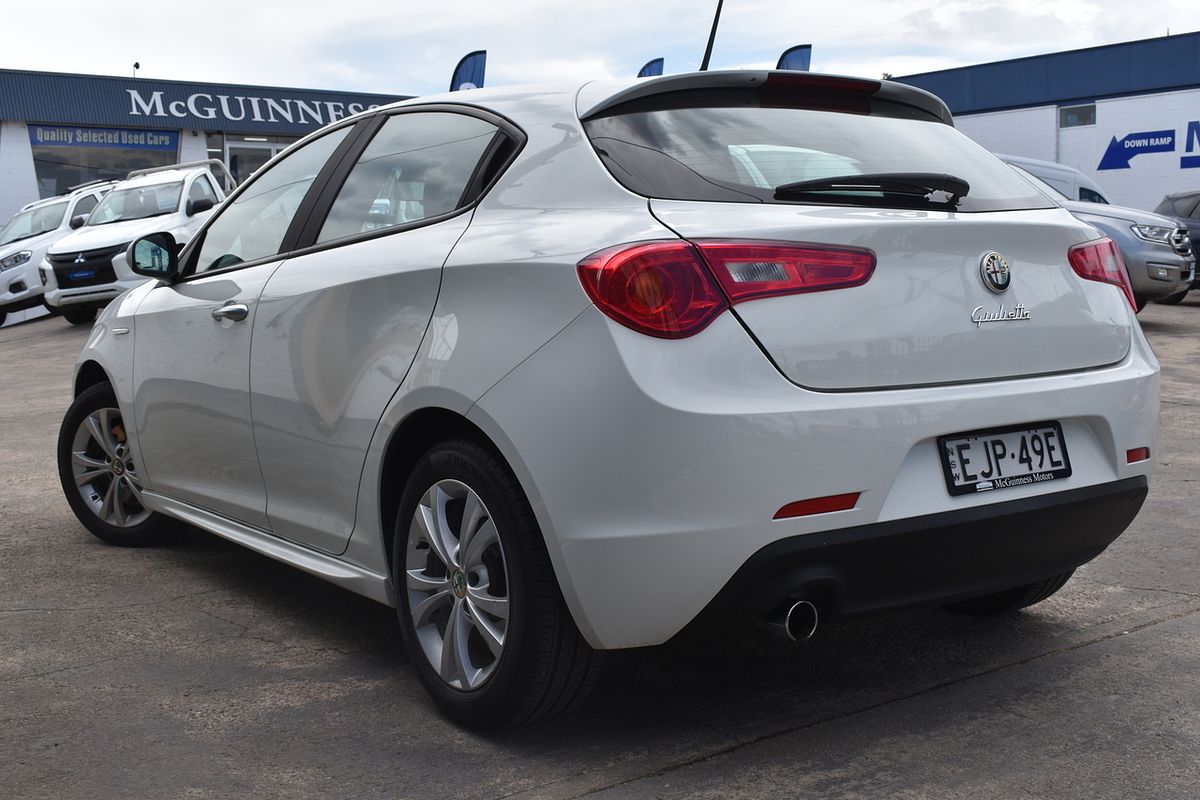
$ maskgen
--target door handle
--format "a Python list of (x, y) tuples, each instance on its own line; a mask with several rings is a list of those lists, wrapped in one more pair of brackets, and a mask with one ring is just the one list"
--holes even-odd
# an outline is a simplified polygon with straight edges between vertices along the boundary
[(246, 319), (249, 313), (248, 305), (231, 301), (211, 311), (211, 316), (216, 320), (221, 320), (242, 321)]

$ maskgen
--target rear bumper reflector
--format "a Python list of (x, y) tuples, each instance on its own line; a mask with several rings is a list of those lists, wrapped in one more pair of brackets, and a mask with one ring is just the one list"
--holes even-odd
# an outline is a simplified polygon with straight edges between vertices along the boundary
[(858, 492), (849, 493), (815, 498), (793, 502), (785, 505), (776, 512), (773, 519), (782, 519), (847, 510), (854, 508), (860, 495)]
[(1127, 458), (1127, 463), (1131, 464), (1148, 460), (1150, 457), (1150, 449), (1147, 447), (1141, 447), (1133, 449), (1129, 449), (1126, 454)]

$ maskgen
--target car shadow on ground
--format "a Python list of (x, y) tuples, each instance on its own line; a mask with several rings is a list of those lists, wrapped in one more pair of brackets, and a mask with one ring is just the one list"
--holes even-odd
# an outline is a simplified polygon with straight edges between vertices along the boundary
[[(694, 742), (694, 731), (707, 729), (720, 741), (762, 736), (764, 731), (793, 729), (846, 715), (1035, 658), (1063, 647), (1070, 634), (1078, 634), (1078, 623), (1052, 610), (1053, 598), (1037, 610), (984, 620), (937, 609), (916, 610), (825, 625), (810, 642), (796, 644), (777, 639), (759, 626), (667, 643), (661, 646), (608, 653), (602, 676), (588, 701), (574, 714), (536, 728), (485, 735), (484, 739), (526, 758), (597, 746), (598, 741), (623, 742), (625, 747), (670, 748), (672, 737), (679, 736)], [(287, 625), (306, 639), (321, 639), (332, 648), (354, 653), (357, 662), (396, 673), (398, 684), (416, 682), (406, 661), (393, 610), (204, 532), (187, 527), (162, 557), (228, 587), (236, 602), (254, 606), (259, 617), (288, 620)], [(430, 705), (422, 713), (435, 714)]]
[[(1194, 336), (1194, 326), (1164, 319), (1139, 319), (1140, 325), (1144, 332), (1159, 335), (1179, 335)], [(1196, 313), (1200, 313), (1199, 309)]]

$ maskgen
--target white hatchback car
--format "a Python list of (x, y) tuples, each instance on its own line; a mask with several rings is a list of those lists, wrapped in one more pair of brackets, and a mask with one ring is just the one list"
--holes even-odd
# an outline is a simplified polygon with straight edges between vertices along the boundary
[(1158, 421), (1158, 365), (1136, 322), (1119, 252), (998, 160), (957, 132), (939, 99), (901, 84), (807, 74), (738, 70), (579, 86), (490, 89), (412, 100), (352, 118), (301, 140), (240, 187), (178, 257), (172, 236), (153, 234), (131, 243), (128, 262), (152, 280), (108, 306), (84, 348), (58, 447), (63, 491), (84, 526), (107, 542), (137, 546), (161, 541), (169, 517), (187, 522), (396, 608), (411, 662), (438, 705), (456, 719), (480, 728), (536, 721), (570, 707), (594, 680), (601, 650), (660, 644), (689, 627), (768, 621), (790, 639), (810, 636), (818, 621), (907, 605), (948, 605), (977, 614), (1017, 609), (1045, 599), (1129, 526), (1146, 496)]
[(125, 251), (131, 241), (147, 233), (169, 231), (180, 245), (185, 244), (200, 228), (226, 194), (212, 169), (222, 171), (232, 187), (232, 178), (221, 161), (207, 160), (131, 172), (127, 180), (116, 185), (94, 210), (84, 226), (54, 242), (47, 250), (40, 268), (46, 304), (73, 324), (91, 324), (97, 311), (123, 292), (144, 282), (146, 277), (135, 274), (125, 263)]

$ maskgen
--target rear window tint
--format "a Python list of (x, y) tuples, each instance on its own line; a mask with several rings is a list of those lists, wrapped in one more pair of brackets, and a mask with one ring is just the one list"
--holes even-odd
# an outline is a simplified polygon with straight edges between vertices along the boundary
[[(956, 210), (981, 211), (1051, 207), (1054, 203), (987, 151), (950, 126), (904, 107), (888, 108), (894, 104), (880, 103), (847, 113), (841, 111), (756, 106), (750, 94), (741, 104), (730, 104), (724, 92), (720, 104), (634, 110), (585, 121), (586, 133), (615, 179), (634, 192), (651, 197), (742, 202), (800, 202), (775, 199), (775, 186), (830, 177), (882, 173), (947, 173), (966, 180), (971, 188)], [(882, 195), (863, 192), (856, 198), (840, 194), (801, 201), (810, 204), (888, 205)]]

